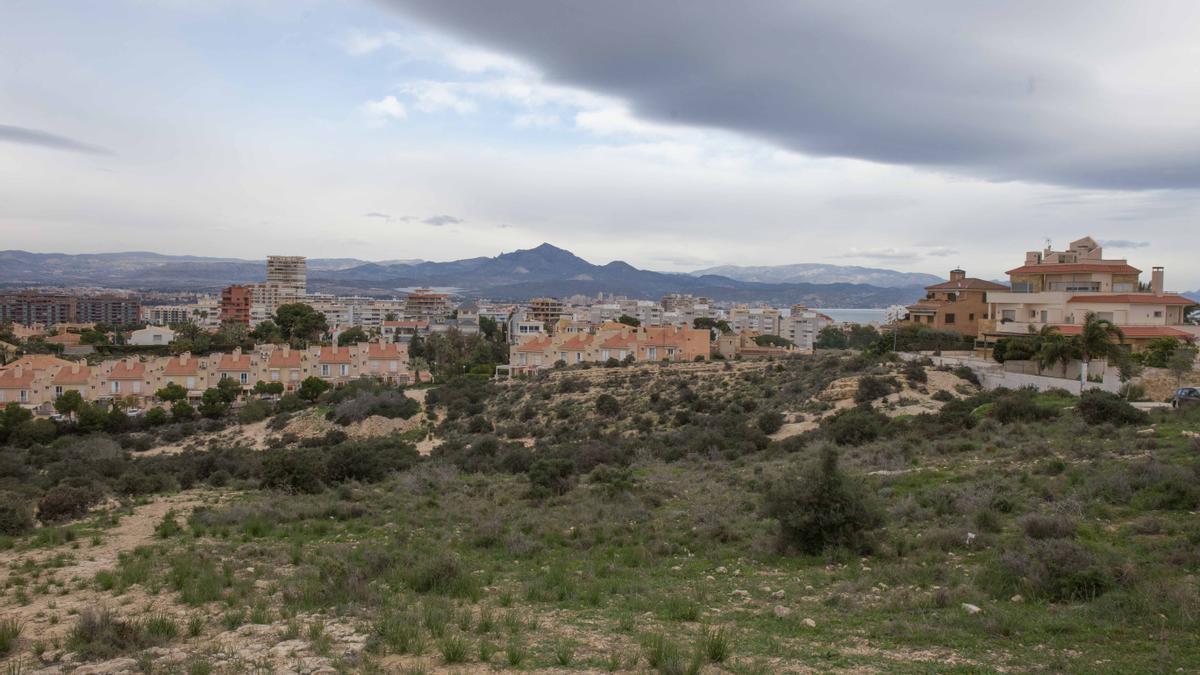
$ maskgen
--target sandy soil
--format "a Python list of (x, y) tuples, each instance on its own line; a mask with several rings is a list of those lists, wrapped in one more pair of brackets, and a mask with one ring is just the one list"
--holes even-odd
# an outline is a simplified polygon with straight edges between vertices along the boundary
[(219, 503), (222, 499), (217, 493), (196, 490), (165, 497), (134, 509), (134, 513), (122, 517), (117, 525), (103, 534), (100, 545), (93, 546), (88, 542), (77, 542), (80, 548), (72, 548), (73, 542), (56, 547), (21, 551), (13, 550), (0, 553), (0, 587), (6, 587), (15, 576), (29, 576), (20, 569), (24, 565), (41, 566), (59, 554), (65, 556), (68, 562), (62, 567), (47, 567), (38, 578), (38, 583), (52, 579), (70, 591), (60, 594), (56, 585), (47, 593), (34, 593), (26, 586), (30, 601), (22, 606), (11, 593), (0, 597), (0, 606), (5, 616), (11, 616), (24, 623), (23, 640), (49, 642), (52, 638), (64, 636), (74, 622), (67, 617), (86, 608), (116, 604), (153, 608), (166, 602), (164, 598), (148, 596), (138, 587), (115, 599), (110, 592), (98, 590), (92, 582), (97, 572), (115, 567), (120, 554), (153, 542), (156, 527), (170, 510), (177, 512), (177, 520), (182, 523), (196, 506)]

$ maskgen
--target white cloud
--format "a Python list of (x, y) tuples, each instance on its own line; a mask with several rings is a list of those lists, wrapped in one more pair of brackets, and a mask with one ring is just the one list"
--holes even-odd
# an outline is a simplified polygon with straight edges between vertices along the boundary
[(530, 112), (517, 115), (512, 122), (515, 127), (524, 129), (533, 128), (544, 128), (557, 127), (561, 122), (560, 118), (556, 114), (541, 112)]
[(452, 83), (425, 80), (403, 84), (399, 87), (400, 91), (414, 99), (414, 107), (418, 110), (425, 113), (434, 113), (446, 110), (451, 110), (459, 114), (470, 114), (479, 109), (475, 101), (461, 93), (461, 89)]
[(389, 120), (404, 120), (407, 116), (407, 110), (404, 104), (394, 96), (390, 95), (378, 100), (365, 102), (359, 109), (368, 119), (372, 125), (385, 125)]

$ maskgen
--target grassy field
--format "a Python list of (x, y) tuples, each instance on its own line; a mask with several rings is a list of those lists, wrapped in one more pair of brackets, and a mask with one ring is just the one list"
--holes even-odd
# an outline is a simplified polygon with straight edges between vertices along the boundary
[[(105, 662), (115, 672), (404, 672), (500, 670), (710, 672), (1193, 672), (1200, 669), (1200, 544), (1197, 417), (1158, 412), (1146, 419), (1114, 402), (1026, 392), (979, 393), (961, 372), (930, 414), (907, 413), (912, 400), (927, 400), (935, 370), (835, 355), (769, 363), (567, 371), (507, 386), (461, 382), (430, 391), (424, 414), (439, 443), (429, 457), (417, 457), (410, 443), (426, 431), (369, 443), (333, 439), (329, 446), (286, 447), (229, 460), (219, 481), (199, 470), (187, 486), (119, 506), (78, 524), (41, 529), (6, 541), (0, 646), (10, 673)], [(847, 378), (858, 378), (849, 401), (822, 394)], [(129, 543), (108, 563), (100, 551), (116, 540)], [(190, 453), (174, 462), (204, 463)]]

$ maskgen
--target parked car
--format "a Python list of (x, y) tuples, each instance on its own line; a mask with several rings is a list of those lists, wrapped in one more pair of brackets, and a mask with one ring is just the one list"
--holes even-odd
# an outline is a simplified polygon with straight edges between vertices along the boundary
[(1192, 387), (1185, 387), (1177, 390), (1172, 400), (1172, 406), (1178, 409), (1191, 406), (1200, 405), (1200, 388)]
[(132, 417), (140, 416), (143, 412), (142, 409), (135, 407), (131, 407), (126, 410), (127, 416)]

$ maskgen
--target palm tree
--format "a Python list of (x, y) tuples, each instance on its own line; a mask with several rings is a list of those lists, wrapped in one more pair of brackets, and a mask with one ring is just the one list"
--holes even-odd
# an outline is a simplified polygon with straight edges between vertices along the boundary
[(1119, 327), (1110, 320), (1101, 318), (1095, 312), (1089, 312), (1085, 317), (1085, 321), (1078, 339), (1082, 357), (1081, 382), (1081, 389), (1086, 386), (1088, 370), (1092, 358), (1109, 357), (1115, 354), (1118, 347), (1113, 342), (1114, 337), (1123, 344), (1125, 336)]
[(1066, 368), (1071, 361), (1079, 358), (1081, 350), (1077, 340), (1066, 336), (1054, 330), (1043, 332), (1040, 337), (1040, 347), (1035, 356), (1039, 369), (1047, 369), (1057, 364), (1061, 364), (1065, 373)]

